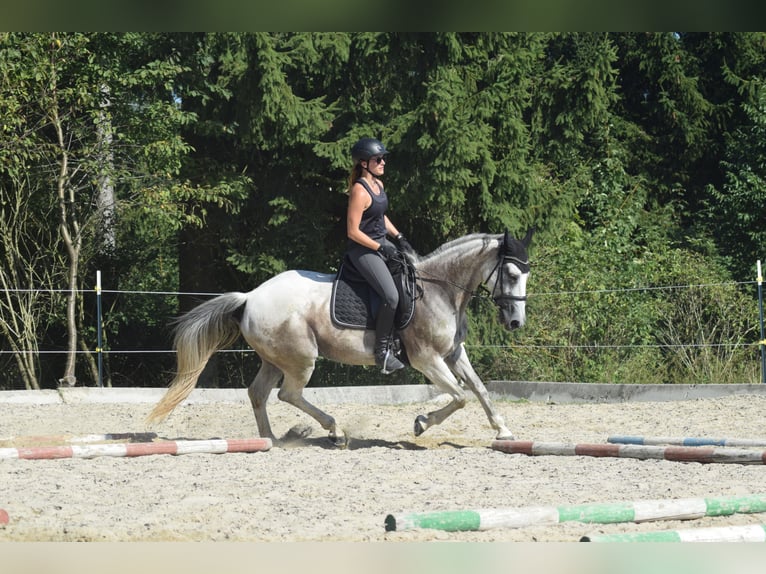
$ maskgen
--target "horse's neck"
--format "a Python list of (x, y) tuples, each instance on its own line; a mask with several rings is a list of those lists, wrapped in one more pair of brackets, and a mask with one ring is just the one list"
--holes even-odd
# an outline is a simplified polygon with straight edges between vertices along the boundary
[(422, 269), (433, 278), (442, 279), (456, 290), (456, 296), (462, 298), (463, 294), (470, 295), (489, 275), (495, 262), (499, 241), (496, 236), (486, 235), (471, 235), (445, 244), (422, 262)]

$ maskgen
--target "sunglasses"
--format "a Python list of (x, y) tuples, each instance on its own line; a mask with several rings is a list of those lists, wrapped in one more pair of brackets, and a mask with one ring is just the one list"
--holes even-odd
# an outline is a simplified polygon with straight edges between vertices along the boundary
[(379, 164), (386, 160), (385, 156), (374, 156), (370, 158), (370, 161), (374, 161), (377, 164)]

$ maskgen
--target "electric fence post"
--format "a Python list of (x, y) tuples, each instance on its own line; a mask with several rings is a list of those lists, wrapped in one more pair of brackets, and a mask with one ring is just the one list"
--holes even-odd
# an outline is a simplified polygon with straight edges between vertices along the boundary
[(760, 259), (757, 262), (757, 276), (758, 294), (759, 306), (760, 328), (760, 340), (759, 342), (761, 358), (761, 367), (762, 383), (766, 385), (766, 336), (764, 333), (764, 322), (763, 299), (762, 285), (763, 281), (761, 263)]
[(101, 291), (101, 270), (97, 271), (96, 284), (97, 314), (97, 348), (96, 348), (98, 364), (98, 386), (103, 388), (103, 368), (102, 345), (102, 314)]

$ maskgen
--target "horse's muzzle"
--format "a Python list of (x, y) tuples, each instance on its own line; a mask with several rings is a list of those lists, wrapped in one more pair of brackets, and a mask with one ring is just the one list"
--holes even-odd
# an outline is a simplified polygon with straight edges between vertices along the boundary
[(523, 306), (520, 310), (518, 305), (514, 305), (509, 309), (502, 307), (499, 310), (499, 319), (506, 329), (511, 330), (515, 330), (521, 328), (525, 323), (525, 314)]

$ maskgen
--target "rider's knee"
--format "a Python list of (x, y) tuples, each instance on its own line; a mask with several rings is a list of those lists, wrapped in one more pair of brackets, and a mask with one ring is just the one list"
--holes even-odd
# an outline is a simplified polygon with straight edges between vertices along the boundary
[(393, 292), (389, 292), (385, 293), (384, 301), (383, 301), (386, 306), (392, 309), (396, 309), (398, 305), (399, 301), (399, 294), (395, 289)]

